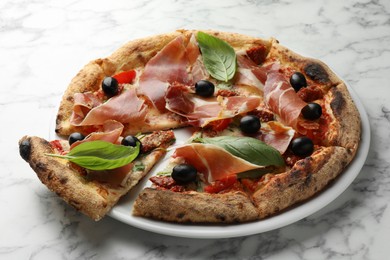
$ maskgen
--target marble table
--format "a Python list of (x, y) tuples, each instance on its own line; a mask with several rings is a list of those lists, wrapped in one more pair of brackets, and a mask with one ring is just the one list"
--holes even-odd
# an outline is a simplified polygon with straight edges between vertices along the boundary
[[(0, 259), (268, 259), (388, 259), (390, 252), (390, 69), (390, 2), (385, 0), (333, 1), (250, 0), (242, 1), (187, 1), (181, 0), (157, 1), (149, 0), (127, 1), (44, 1), (2, 0), (0, 4), (0, 120), (1, 124), (0, 147)], [(293, 224), (264, 233), (236, 238), (216, 239), (202, 239), (180, 238), (153, 233), (130, 226), (108, 217), (99, 222), (93, 222), (68, 206), (41, 184), (31, 169), (18, 155), (17, 140), (26, 134), (51, 138), (57, 103), (70, 80), (84, 64), (93, 59), (106, 56), (128, 40), (182, 28), (232, 31), (262, 37), (275, 37), (292, 49), (323, 60), (347, 81), (360, 98), (367, 112), (372, 132), (368, 158), (356, 179), (337, 199), (317, 212)]]

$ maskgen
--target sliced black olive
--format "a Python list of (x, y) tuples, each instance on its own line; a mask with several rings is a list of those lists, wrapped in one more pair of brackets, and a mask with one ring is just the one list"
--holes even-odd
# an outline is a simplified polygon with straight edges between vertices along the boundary
[(305, 137), (299, 137), (292, 140), (291, 145), (291, 149), (294, 154), (298, 156), (304, 157), (308, 156), (312, 154), (314, 150), (314, 146), (313, 142), (310, 138), (303, 136)]
[(247, 115), (243, 117), (242, 117), (240, 121), (240, 128), (242, 132), (249, 134), (253, 134), (258, 132), (261, 126), (260, 120), (257, 116), (251, 115)]
[(109, 97), (110, 97), (114, 96), (118, 94), (118, 82), (115, 78), (111, 77), (105, 77), (102, 83), (102, 89), (105, 94)]
[(27, 139), (26, 139), (22, 141), (19, 146), (19, 152), (21, 156), (24, 160), (28, 161), (30, 157), (31, 147), (30, 141)]
[(197, 170), (192, 166), (188, 164), (178, 164), (180, 165), (176, 165), (173, 169), (171, 176), (177, 183), (182, 184), (183, 184), (195, 181), (197, 176)]
[(140, 150), (142, 150), (142, 144), (140, 140), (136, 137), (131, 135), (127, 135), (129, 136), (124, 137), (121, 142), (122, 145), (128, 146), (135, 147), (137, 142), (139, 142), (140, 146)]
[(290, 78), (290, 82), (291, 86), (295, 89), (296, 93), (298, 91), (303, 87), (307, 87), (307, 82), (305, 77), (302, 73), (298, 72), (296, 72), (292, 74)]
[(321, 117), (322, 113), (322, 109), (320, 105), (316, 103), (309, 103), (301, 110), (302, 114), (305, 119), (314, 120), (315, 120)]
[(78, 132), (75, 132), (71, 134), (68, 139), (69, 145), (72, 145), (74, 142), (83, 140), (85, 137), (84, 135)]
[(214, 93), (215, 87), (213, 83), (209, 81), (205, 80), (199, 80), (195, 85), (195, 93), (198, 95), (205, 97), (211, 97)]

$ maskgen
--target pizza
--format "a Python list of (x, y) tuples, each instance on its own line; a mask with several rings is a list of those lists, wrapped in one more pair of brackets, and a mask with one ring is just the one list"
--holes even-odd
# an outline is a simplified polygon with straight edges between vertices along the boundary
[[(108, 57), (91, 61), (73, 78), (64, 94), (58, 110), (55, 131), (62, 139), (48, 141), (40, 137), (26, 136), (19, 141), (20, 154), (30, 165), (44, 184), (68, 203), (93, 219), (98, 220), (105, 216), (117, 202), (144, 178), (148, 178), (150, 184), (139, 193), (129, 214), (140, 217), (178, 223), (236, 223), (260, 220), (282, 212), (317, 195), (341, 174), (353, 159), (359, 146), (361, 130), (360, 116), (345, 84), (327, 65), (318, 60), (302, 56), (281, 45), (276, 39), (264, 39), (233, 33), (211, 31), (179, 30), (172, 33), (157, 35), (129, 42)], [(172, 152), (164, 170), (150, 176), (149, 172), (168, 150)], [(192, 135), (184, 144), (175, 145), (175, 131), (186, 131)]]

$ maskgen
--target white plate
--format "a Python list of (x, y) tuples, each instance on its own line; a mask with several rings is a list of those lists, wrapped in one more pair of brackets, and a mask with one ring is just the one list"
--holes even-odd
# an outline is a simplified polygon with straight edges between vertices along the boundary
[[(355, 158), (345, 171), (339, 176), (335, 182), (317, 196), (304, 203), (289, 210), (281, 214), (259, 221), (249, 223), (229, 225), (188, 225), (169, 223), (132, 216), (131, 212), (133, 203), (138, 193), (146, 186), (151, 185), (147, 177), (134, 189), (121, 200), (109, 213), (110, 216), (129, 225), (153, 232), (168, 235), (192, 238), (223, 238), (245, 236), (264, 232), (276, 229), (293, 223), (314, 213), (327, 205), (339, 196), (353, 181), (359, 173), (366, 159), (370, 144), (370, 126), (366, 112), (360, 100), (352, 89), (348, 87), (352, 97), (360, 113), (362, 124), (362, 131), (361, 142)], [(175, 130), (178, 144), (185, 141), (191, 134), (184, 129), (179, 130)], [(167, 154), (164, 160), (160, 161), (148, 176), (151, 176), (163, 168), (170, 154)]]

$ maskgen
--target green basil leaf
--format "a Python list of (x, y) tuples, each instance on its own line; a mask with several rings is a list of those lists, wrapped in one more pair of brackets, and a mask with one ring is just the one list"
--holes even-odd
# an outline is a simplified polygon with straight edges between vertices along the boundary
[(137, 147), (118, 145), (103, 141), (97, 140), (95, 141), (85, 142), (80, 144), (74, 148), (66, 155), (48, 154), (47, 155), (66, 159), (84, 168), (92, 170), (107, 170), (117, 168), (128, 164), (132, 162), (138, 155), (140, 151), (140, 145), (137, 141)]
[(193, 141), (208, 144), (212, 144), (220, 147), (224, 149), (230, 153), (247, 161), (260, 166), (284, 166), (284, 161), (280, 153), (274, 148), (255, 138), (247, 137), (223, 136), (218, 137), (206, 138), (197, 138)]
[(201, 32), (197, 32), (197, 39), (201, 52), (204, 64), (206, 69), (212, 77), (218, 80), (222, 81), (227, 82), (234, 77), (236, 70), (236, 54), (233, 48), (229, 44), (222, 40), (211, 35)]

